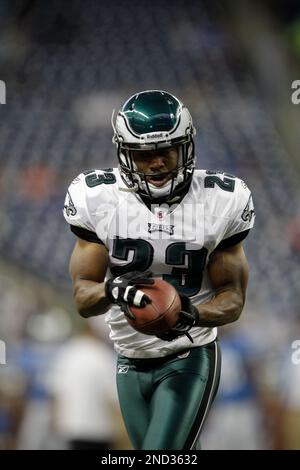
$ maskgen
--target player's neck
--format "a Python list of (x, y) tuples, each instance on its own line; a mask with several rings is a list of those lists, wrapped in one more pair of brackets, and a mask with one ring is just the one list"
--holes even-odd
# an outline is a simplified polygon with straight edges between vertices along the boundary
[(165, 205), (180, 204), (183, 199), (188, 192), (190, 188), (190, 184), (183, 188), (181, 192), (170, 199), (165, 198), (156, 198), (150, 199), (149, 197), (141, 195), (138, 195), (142, 201), (147, 207), (150, 211), (153, 205), (157, 206), (160, 205)]

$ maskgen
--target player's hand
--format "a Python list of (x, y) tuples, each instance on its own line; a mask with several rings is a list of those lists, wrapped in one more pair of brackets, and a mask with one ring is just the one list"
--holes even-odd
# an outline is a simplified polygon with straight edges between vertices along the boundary
[(181, 305), (182, 305), (178, 320), (175, 326), (159, 335), (156, 335), (161, 339), (167, 341), (171, 341), (181, 336), (186, 335), (193, 344), (193, 340), (189, 333), (189, 331), (192, 327), (197, 326), (199, 320), (198, 309), (193, 305), (188, 297), (182, 294), (179, 294), (181, 299)]
[(105, 290), (107, 298), (113, 303), (119, 305), (124, 313), (126, 315), (132, 319), (136, 319), (128, 307), (133, 305), (139, 307), (144, 307), (146, 304), (151, 302), (150, 298), (135, 286), (150, 285), (154, 283), (154, 279), (150, 278), (152, 274), (149, 270), (145, 272), (134, 271), (108, 280), (105, 285)]

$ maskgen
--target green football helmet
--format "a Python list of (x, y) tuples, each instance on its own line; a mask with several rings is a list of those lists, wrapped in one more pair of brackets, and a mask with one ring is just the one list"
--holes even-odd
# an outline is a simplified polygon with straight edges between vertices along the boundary
[[(152, 199), (162, 198), (168, 202), (184, 191), (190, 183), (195, 166), (195, 158), (193, 137), (195, 133), (191, 116), (187, 108), (174, 96), (164, 91), (151, 90), (138, 93), (128, 99), (117, 114), (115, 124), (112, 119), (114, 132), (113, 141), (116, 145), (118, 150), (119, 169), (123, 180), (128, 187), (142, 196)], [(172, 177), (161, 187), (156, 187), (147, 181), (149, 175), (137, 170), (133, 157), (135, 151), (151, 151), (161, 149), (167, 149), (172, 147), (178, 149), (178, 160), (177, 169), (170, 171)]]

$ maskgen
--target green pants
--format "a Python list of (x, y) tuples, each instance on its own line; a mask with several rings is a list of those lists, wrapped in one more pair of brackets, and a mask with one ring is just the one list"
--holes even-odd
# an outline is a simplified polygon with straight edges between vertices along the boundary
[(129, 436), (135, 449), (154, 450), (185, 450), (198, 448), (199, 435), (203, 424), (218, 388), (220, 372), (220, 355), (217, 340), (207, 345), (180, 352), (163, 358), (147, 359), (129, 359), (123, 356), (118, 356), (117, 385), (121, 409)]

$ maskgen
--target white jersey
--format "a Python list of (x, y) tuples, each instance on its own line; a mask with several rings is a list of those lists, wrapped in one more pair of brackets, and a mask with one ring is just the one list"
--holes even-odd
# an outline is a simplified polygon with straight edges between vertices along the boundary
[[(154, 277), (162, 278), (174, 285), (178, 291), (189, 296), (193, 304), (206, 303), (214, 294), (207, 272), (207, 265), (211, 254), (219, 244), (234, 236), (242, 238), (239, 234), (250, 229), (254, 222), (254, 212), (251, 194), (246, 184), (241, 180), (230, 175), (202, 170), (195, 170), (190, 188), (180, 204), (147, 207), (136, 193), (130, 192), (122, 180), (117, 168), (105, 170), (93, 170), (79, 175), (69, 186), (64, 208), (64, 215), (69, 225), (82, 228), (83, 238), (88, 234), (97, 241), (105, 245), (109, 253), (109, 263), (107, 278), (135, 270), (142, 271), (151, 270)], [(131, 327), (119, 307), (114, 305), (106, 315), (106, 321), (110, 328), (110, 336), (118, 353), (128, 357), (147, 358), (164, 356), (188, 348), (206, 344), (216, 339), (216, 328), (194, 327), (190, 332), (194, 342), (192, 344), (186, 336), (182, 336), (171, 342), (161, 340), (155, 336), (142, 335)]]

